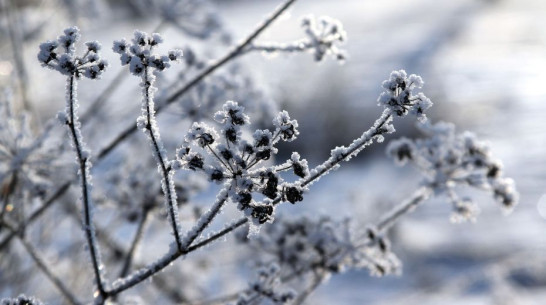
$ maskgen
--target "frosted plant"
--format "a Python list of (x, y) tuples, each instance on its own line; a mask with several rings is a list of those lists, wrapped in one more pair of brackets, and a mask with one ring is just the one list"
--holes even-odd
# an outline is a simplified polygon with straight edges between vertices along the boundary
[(178, 50), (170, 50), (167, 55), (161, 56), (153, 53), (155, 47), (159, 44), (163, 42), (163, 38), (157, 33), (150, 35), (140, 31), (135, 31), (134, 37), (130, 43), (124, 39), (114, 42), (113, 50), (120, 55), (121, 65), (129, 65), (129, 70), (133, 75), (141, 77), (142, 96), (143, 96), (141, 107), (142, 114), (137, 120), (137, 125), (149, 138), (162, 180), (162, 189), (165, 196), (165, 203), (177, 246), (180, 250), (183, 248), (180, 230), (180, 223), (178, 217), (177, 200), (175, 186), (173, 180), (173, 173), (171, 165), (162, 142), (155, 118), (154, 94), (157, 89), (154, 87), (155, 75), (169, 67), (171, 62), (176, 62), (181, 60), (182, 56), (182, 51)]
[(493, 197), (506, 211), (510, 211), (518, 202), (518, 194), (512, 179), (504, 177), (500, 160), (494, 159), (490, 150), (486, 143), (478, 140), (475, 135), (469, 132), (456, 133), (454, 124), (441, 122), (434, 124), (426, 122), (416, 125), (427, 137), (414, 140), (403, 138), (390, 142), (387, 148), (387, 154), (393, 158), (399, 166), (411, 162), (423, 175), (422, 187), (416, 201), (406, 208), (412, 207), (432, 195), (446, 195), (453, 206), (452, 221), (457, 222), (469, 220), (473, 221), (480, 209), (467, 197), (460, 198), (457, 194), (457, 189), (461, 187), (470, 187), (490, 192)]
[(390, 250), (390, 244), (386, 237), (380, 235), (371, 228), (365, 229), (355, 225), (351, 219), (345, 219), (337, 221), (327, 216), (314, 220), (304, 216), (299, 218), (289, 219), (282, 218), (273, 224), (266, 226), (263, 232), (258, 236), (249, 240), (243, 239), (252, 247), (264, 252), (264, 257), (274, 256), (276, 262), (283, 266), (284, 273), (290, 275), (305, 273), (320, 272), (322, 278), (327, 278), (330, 273), (337, 273), (352, 269), (367, 268), (372, 275), (380, 276), (399, 272), (400, 262)]
[(301, 24), (307, 37), (290, 43), (277, 43), (273, 42), (255, 43), (249, 46), (245, 51), (252, 51), (256, 50), (271, 53), (287, 52), (291, 53), (296, 52), (309, 51), (313, 53), (315, 61), (322, 61), (327, 54), (338, 60), (343, 62), (346, 58), (345, 53), (337, 47), (337, 44), (342, 43), (347, 40), (347, 35), (341, 23), (337, 20), (330, 17), (324, 16), (317, 19), (314, 16), (310, 15), (302, 18)]
[[(297, 122), (291, 119), (284, 110), (272, 121), (276, 128), (273, 132), (268, 130), (258, 130), (254, 133), (252, 142), (247, 141), (242, 138), (242, 127), (250, 123), (249, 118), (237, 103), (230, 101), (223, 106), (223, 110), (216, 113), (214, 117), (218, 123), (222, 124), (219, 136), (214, 128), (202, 123), (194, 123), (185, 138), (185, 143), (177, 150), (178, 167), (205, 172), (211, 181), (225, 182), (229, 189), (228, 196), (232, 201), (238, 203), (238, 208), (246, 213), (259, 224), (272, 220), (274, 206), (268, 201), (278, 198), (294, 203), (302, 200), (303, 188), (284, 182), (278, 173), (288, 170), (293, 170), (299, 177), (304, 178), (309, 174), (306, 160), (300, 160), (299, 154), (294, 153), (292, 159), (279, 166), (259, 167), (276, 154), (277, 150), (275, 146), (280, 140), (291, 141), (299, 135)], [(264, 195), (269, 200), (259, 203), (253, 199), (253, 193)], [(208, 158), (201, 152), (203, 149)]]
[[(77, 158), (83, 211), (83, 227), (94, 276), (84, 276), (79, 289), (63, 283), (74, 277), (56, 276), (39, 252), (21, 232), (70, 189), (74, 177), (70, 176), (44, 200), (41, 206), (16, 225), (2, 223), (9, 233), (2, 233), (1, 249), (15, 236), (36, 265), (70, 304), (124, 302), (125, 292), (155, 276), (153, 283), (160, 291), (160, 303), (169, 298), (175, 302), (191, 300), (184, 293), (199, 284), (176, 280), (159, 273), (176, 262), (188, 266), (180, 259), (221, 239), (246, 224), (254, 234), (262, 227), (262, 234), (248, 242), (260, 255), (256, 259), (265, 267), (258, 272), (258, 280), (229, 301), (239, 299), (236, 304), (301, 304), (312, 291), (332, 274), (352, 268), (368, 268), (374, 276), (398, 272), (400, 264), (391, 250), (384, 231), (414, 206), (428, 198), (432, 193), (447, 194), (454, 200), (453, 185), (470, 185), (487, 189), (507, 207), (517, 200), (511, 181), (500, 177), (500, 167), (492, 166), (487, 152), (475, 141), (465, 140), (472, 161), (436, 166), (444, 157), (444, 151), (459, 140), (443, 140), (439, 131), (436, 141), (408, 153), (391, 145), (392, 154), (413, 161), (422, 153), (431, 165), (425, 167), (426, 178), (423, 186), (414, 196), (367, 229), (360, 230), (348, 220), (337, 221), (330, 218), (286, 220), (277, 216), (277, 205), (289, 202), (294, 205), (304, 199), (314, 183), (375, 142), (382, 142), (385, 136), (394, 132), (394, 117), (411, 115), (422, 121), (426, 120), (425, 112), (433, 103), (418, 90), (424, 85), (420, 77), (395, 70), (383, 84), (384, 91), (376, 101), (384, 109), (372, 126), (346, 146), (335, 147), (324, 162), (312, 168), (296, 151), (284, 162), (274, 162), (282, 141), (292, 141), (299, 137), (298, 124), (285, 110), (274, 116), (272, 130), (261, 126), (250, 128), (250, 117), (257, 120), (250, 109), (259, 97), (237, 70), (216, 77), (212, 74), (239, 57), (252, 51), (279, 52), (310, 51), (318, 62), (328, 55), (340, 60), (346, 58), (338, 46), (347, 38), (340, 23), (330, 18), (304, 18), (305, 38), (289, 44), (257, 43), (257, 37), (296, 0), (286, 0), (249, 34), (222, 56), (212, 61), (204, 61), (189, 48), (185, 58), (180, 50), (156, 54), (163, 40), (160, 35), (136, 31), (131, 42), (124, 39), (114, 42), (113, 50), (120, 55), (121, 64), (140, 79), (142, 97), (141, 114), (135, 122), (115, 136), (96, 154), (96, 162), (100, 162), (139, 129), (147, 135), (159, 176), (147, 172), (138, 147), (124, 146), (125, 152), (134, 155), (134, 159), (104, 164), (120, 171), (109, 180), (105, 179), (107, 199), (122, 213), (107, 215), (93, 224), (93, 198), (91, 194), (91, 155), (82, 139), (77, 112), (76, 81), (83, 77), (99, 79), (108, 65), (99, 55), (100, 46), (96, 41), (85, 44), (86, 52), (77, 57), (75, 48), (80, 36), (77, 28), (68, 28), (57, 40), (41, 43), (38, 58), (41, 64), (67, 77), (67, 107), (57, 118), (68, 127)], [(214, 32), (215, 22), (209, 23), (207, 14), (200, 15), (201, 1), (158, 1), (140, 0), (146, 15), (160, 7), (168, 21), (182, 22), (178, 25), (193, 36), (205, 37)], [(154, 240), (148, 249), (157, 248), (158, 235), (143, 239), (147, 232), (146, 215), (156, 208), (162, 194), (173, 240), (165, 253), (153, 261), (145, 262), (135, 256), (140, 240)], [(177, 101), (204, 106), (196, 111), (188, 109), (187, 116), (202, 121), (193, 123), (185, 135), (177, 128), (172, 128), (179, 144), (176, 154), (169, 154), (160, 133), (155, 115)], [(219, 185), (220, 191), (204, 210), (183, 219), (196, 219), (182, 225), (178, 213), (195, 204), (187, 200), (190, 184), (185, 177), (202, 176)], [(162, 71), (183, 60), (193, 74), (180, 85), (165, 87), (165, 95), (155, 100), (156, 82)], [(123, 257), (118, 276), (110, 282), (106, 277), (107, 263), (103, 264), (96, 235), (117, 267)], [(467, 201), (458, 200), (456, 216), (466, 220), (475, 212)], [(233, 213), (241, 217), (213, 225), (228, 204), (238, 208)], [(139, 222), (130, 242), (126, 242), (128, 224), (138, 218)], [(249, 91), (236, 93), (226, 92), (229, 87), (247, 87)], [(189, 266), (188, 276), (202, 276), (198, 267)], [(150, 296), (145, 289), (131, 290), (147, 301)], [(115, 227), (108, 220), (121, 214), (122, 225)], [(288, 292), (282, 289), (292, 283), (302, 291)], [(74, 273), (75, 258), (69, 257), (68, 272)], [(93, 295), (80, 296), (90, 292), (89, 283), (93, 278), (95, 287)], [(225, 102), (224, 107), (213, 116), (213, 109)], [(406, 141), (415, 148), (420, 146), (419, 141)], [(475, 171), (487, 178), (478, 180)], [(116, 238), (125, 239), (118, 244)]]
[(101, 59), (99, 53), (101, 46), (97, 41), (86, 42), (87, 49), (83, 56), (75, 56), (75, 46), (80, 37), (78, 27), (71, 27), (64, 30), (64, 34), (60, 36), (54, 41), (48, 41), (41, 44), (38, 59), (43, 66), (57, 71), (67, 76), (66, 99), (66, 109), (58, 114), (58, 118), (61, 123), (67, 126), (76, 155), (81, 185), (81, 195), (83, 206), (83, 226), (89, 249), (99, 298), (105, 297), (105, 286), (103, 268), (93, 222), (93, 205), (91, 196), (90, 153), (85, 146), (81, 133), (81, 125), (78, 118), (77, 110), (79, 106), (77, 99), (77, 80), (82, 76), (92, 79), (100, 78), (108, 64), (105, 60)]

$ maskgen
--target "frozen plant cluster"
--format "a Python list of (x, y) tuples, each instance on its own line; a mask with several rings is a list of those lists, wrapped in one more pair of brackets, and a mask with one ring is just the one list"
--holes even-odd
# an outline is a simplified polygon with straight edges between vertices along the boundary
[(384, 81), (382, 85), (385, 91), (378, 98), (379, 105), (385, 106), (398, 116), (402, 116), (408, 113), (417, 115), (419, 120), (425, 121), (424, 112), (432, 106), (432, 102), (421, 92), (415, 95), (413, 94), (413, 90), (422, 88), (423, 84), (421, 77), (414, 74), (408, 76), (406, 72), (402, 70), (398, 71), (395, 71), (391, 74), (389, 79)]
[(390, 243), (386, 237), (381, 235), (371, 227), (365, 229), (358, 226), (350, 219), (334, 220), (329, 215), (314, 219), (305, 216), (291, 219), (283, 218), (278, 219), (276, 224), (266, 226), (261, 234), (255, 238), (241, 240), (249, 244), (250, 248), (263, 252), (265, 260), (273, 258), (283, 269), (283, 273), (290, 278), (297, 274), (320, 274), (321, 278), (326, 279), (331, 275), (348, 270), (365, 268), (369, 269), (371, 275), (381, 276), (400, 272), (400, 263), (398, 259), (390, 250)]
[(453, 207), (452, 221), (456, 222), (469, 221), (475, 221), (480, 208), (468, 197), (461, 197), (457, 194), (457, 190), (462, 187), (469, 187), (490, 192), (495, 200), (508, 212), (517, 204), (518, 196), (513, 179), (504, 177), (502, 164), (500, 160), (494, 158), (487, 144), (480, 140), (471, 132), (456, 133), (455, 126), (450, 123), (440, 122), (432, 125), (429, 121), (416, 125), (425, 134), (425, 138), (412, 140), (407, 138), (402, 138), (391, 142), (387, 148), (387, 154), (393, 158), (398, 165), (413, 164), (424, 176), (422, 184), (427, 190), (435, 195), (446, 195)]
[[(272, 121), (276, 129), (272, 132), (268, 130), (256, 130), (251, 141), (244, 140), (242, 136), (242, 128), (250, 123), (249, 117), (244, 113), (244, 109), (235, 102), (230, 101), (223, 105), (223, 110), (218, 112), (214, 116), (215, 120), (222, 125), (219, 133), (213, 128), (203, 123), (194, 123), (187, 134), (183, 146), (177, 150), (178, 167), (186, 169), (202, 171), (208, 176), (209, 180), (228, 185), (228, 196), (230, 200), (238, 204), (238, 208), (246, 213), (259, 225), (272, 220), (274, 206), (270, 201), (280, 198), (293, 204), (302, 200), (304, 188), (293, 184), (283, 182), (279, 172), (291, 170), (301, 178), (306, 178), (309, 174), (306, 160), (300, 160), (299, 154), (294, 153), (291, 159), (278, 166), (263, 167), (264, 162), (271, 159), (277, 152), (275, 146), (280, 140), (291, 141), (295, 139), (299, 133), (297, 129), (298, 125), (295, 120), (291, 120), (287, 112), (283, 111)], [(256, 200), (253, 192), (267, 198), (261, 202)]]
[[(197, 294), (211, 299), (196, 282), (210, 266), (190, 267), (186, 276), (191, 282), (176, 280), (198, 250), (204, 256), (215, 249), (205, 248), (231, 235), (239, 236), (239, 242), (253, 251), (252, 257), (237, 254), (239, 260), (256, 263), (257, 279), (221, 302), (237, 304), (303, 304), (311, 293), (332, 275), (352, 269), (368, 269), (372, 275), (382, 276), (399, 272), (401, 263), (391, 250), (386, 231), (404, 215), (432, 195), (446, 194), (453, 203), (456, 214), (454, 220), (472, 219), (476, 208), (456, 194), (460, 185), (488, 190), (504, 207), (511, 208), (518, 201), (513, 181), (503, 177), (501, 163), (492, 158), (487, 146), (469, 134), (457, 135), (452, 125), (428, 123), (425, 113), (433, 104), (420, 90), (424, 84), (421, 78), (401, 70), (392, 72), (377, 101), (382, 110), (375, 122), (347, 145), (333, 148), (326, 160), (313, 167), (297, 152), (285, 152), (286, 160), (276, 160), (282, 145), (309, 135), (300, 135), (298, 123), (287, 111), (276, 111), (266, 124), (260, 107), (267, 108), (253, 82), (241, 76), (242, 72), (236, 68), (220, 74), (221, 68), (252, 51), (275, 53), (309, 51), (318, 62), (329, 56), (341, 61), (347, 58), (338, 45), (347, 39), (340, 21), (327, 17), (303, 19), (304, 39), (285, 44), (256, 42), (259, 36), (297, 0), (286, 0), (247, 36), (215, 60), (207, 61), (191, 47), (185, 47), (187, 54), (177, 49), (159, 54), (162, 35), (135, 30), (133, 38), (114, 41), (110, 51), (119, 54), (120, 66), (127, 66), (131, 75), (137, 76), (141, 95), (140, 114), (126, 129), (100, 139), (101, 148), (94, 154), (84, 140), (88, 134), (79, 118), (78, 81), (83, 78), (99, 80), (109, 66), (100, 56), (101, 45), (94, 41), (79, 45), (80, 33), (78, 27), (69, 27), (56, 39), (40, 44), (37, 58), (40, 64), (66, 77), (66, 108), (56, 116), (69, 136), (77, 167), (70, 174), (60, 173), (55, 164), (65, 146), (52, 152), (43, 147), (46, 139), (53, 137), (66, 138), (64, 133), (54, 134), (54, 127), (39, 125), (40, 135), (32, 131), (26, 115), (16, 115), (7, 101), (0, 101), (0, 111), (5, 117), (0, 123), (0, 181), (1, 185), (0, 248), (16, 274), (27, 269), (17, 266), (21, 256), (37, 267), (67, 304), (124, 304), (134, 297), (145, 303), (193, 303)], [(384, 137), (395, 132), (394, 119), (404, 115), (419, 120), (428, 138), (419, 140), (402, 139), (389, 145), (388, 153), (400, 163), (412, 163), (424, 172), (423, 183), (414, 195), (368, 227), (364, 227), (350, 219), (300, 217), (289, 219), (281, 215), (279, 205), (303, 201), (313, 184), (373, 144), (383, 142)], [(221, 27), (214, 14), (209, 14), (207, 1), (190, 0), (140, 1), (131, 2), (146, 13), (161, 9), (165, 21), (196, 38), (207, 38)], [(28, 230), (35, 221), (47, 217), (47, 223), (61, 224), (62, 235), (51, 237), (59, 246), (58, 264), (51, 263), (45, 230)], [(183, 112), (182, 121), (167, 126), (157, 116), (176, 101)], [(185, 62), (182, 75), (158, 94), (157, 84), (169, 79), (164, 70), (175, 69), (178, 62)], [(67, 215), (79, 219), (83, 242), (66, 235)], [(150, 149), (148, 153), (130, 139), (138, 130), (143, 131)], [(3, 300), (2, 304), (42, 304), (34, 298), (21, 297)], [(196, 202), (194, 194), (210, 185), (217, 196), (204, 196), (206, 203)], [(83, 247), (87, 254), (85, 262), (71, 252)], [(221, 262), (223, 255), (211, 253), (213, 263)], [(76, 46), (86, 48), (81, 56), (76, 55)], [(14, 238), (20, 247), (10, 247)], [(160, 217), (148, 217), (157, 210)], [(46, 301), (59, 298), (46, 295)], [(146, 249), (146, 257), (139, 256)]]
[(252, 51), (256, 50), (274, 54), (282, 52), (286, 52), (290, 53), (297, 52), (308, 51), (313, 54), (315, 61), (322, 61), (327, 54), (341, 62), (345, 61), (346, 57), (345, 52), (339, 49), (337, 45), (345, 42), (347, 38), (347, 34), (345, 31), (341, 22), (328, 16), (324, 16), (317, 18), (312, 15), (302, 17), (301, 24), (306, 37), (297, 41), (286, 43), (267, 42), (251, 44), (246, 51)]
[(93, 80), (99, 78), (108, 65), (107, 61), (100, 58), (101, 45), (96, 41), (91, 41), (86, 43), (87, 50), (83, 56), (79, 57), (75, 55), (76, 44), (81, 36), (77, 27), (66, 28), (63, 35), (61, 35), (55, 40), (50, 40), (40, 45), (40, 51), (38, 55), (38, 59), (43, 66), (58, 71), (64, 75), (69, 76), (74, 76), (79, 79), (82, 75)]

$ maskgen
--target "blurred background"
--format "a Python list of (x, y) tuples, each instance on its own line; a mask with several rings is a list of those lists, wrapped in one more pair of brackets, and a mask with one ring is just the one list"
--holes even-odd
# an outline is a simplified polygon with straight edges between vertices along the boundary
[[(546, 0), (469, 0), (447, 1), (423, 0), (298, 0), (294, 6), (261, 35), (257, 41), (289, 42), (301, 38), (300, 17), (310, 14), (332, 17), (341, 21), (348, 35), (348, 41), (340, 47), (349, 55), (343, 64), (329, 58), (317, 64), (309, 54), (281, 54), (277, 56), (255, 53), (246, 55), (219, 72), (228, 82), (238, 77), (236, 87), (246, 89), (245, 93), (222, 96), (257, 101), (254, 111), (285, 109), (300, 123), (300, 139), (280, 149), (282, 161), (292, 151), (298, 151), (314, 166), (327, 157), (331, 148), (348, 143), (371, 125), (381, 112), (376, 102), (381, 83), (392, 70), (402, 69), (422, 76), (425, 81), (424, 93), (435, 103), (428, 117), (434, 121), (449, 121), (489, 142), (494, 155), (504, 162), (506, 176), (514, 178), (520, 194), (520, 205), (507, 217), (489, 196), (477, 197), (481, 212), (476, 223), (456, 224), (449, 223), (450, 205), (441, 198), (430, 200), (418, 210), (404, 218), (393, 230), (391, 238), (394, 249), (404, 264), (403, 274), (378, 279), (369, 276), (367, 271), (351, 271), (333, 277), (310, 297), (308, 304), (544, 304), (546, 294)], [(279, 4), (280, 0), (212, 0), (205, 14), (194, 11), (186, 24), (165, 24), (151, 0), (15, 0), (2, 0), (0, 59), (0, 84), (23, 94), (16, 105), (33, 113), (37, 122), (45, 122), (64, 106), (64, 77), (41, 68), (36, 59), (39, 43), (57, 36), (67, 26), (77, 24), (82, 30), (83, 41), (98, 39), (103, 43), (103, 54), (110, 62), (110, 69), (99, 82), (82, 81), (79, 94), (83, 110), (89, 110), (83, 101), (96, 99), (116, 78), (121, 67), (110, 47), (112, 40), (131, 36), (134, 29), (150, 31), (159, 27), (166, 39), (166, 47), (190, 48), (204, 64), (228, 51), (231, 45), (244, 37)], [(364, 224), (396, 205), (417, 188), (421, 178), (416, 170), (397, 167), (384, 155), (384, 143), (376, 145), (349, 165), (322, 179), (300, 205), (283, 207), (280, 212), (294, 214), (354, 216)], [(128, 76), (104, 102), (94, 105), (95, 122), (92, 129), (83, 129), (94, 151), (135, 118), (139, 109), (137, 81)], [(412, 118), (395, 121), (397, 132), (385, 141), (403, 136), (419, 137)], [(189, 116), (182, 106), (175, 105), (160, 116), (161, 123), (166, 124)], [(185, 127), (163, 136), (176, 142), (185, 132)], [(12, 295), (18, 288), (0, 288), (0, 297)], [(183, 83), (193, 71), (188, 70), (187, 75), (172, 73)], [(220, 280), (209, 285), (208, 291), (215, 296), (217, 287)], [(0, 271), (1, 282), (9, 282), (5, 269)], [(196, 199), (204, 202), (213, 195), (205, 195)], [(214, 12), (212, 22), (205, 18), (209, 12)], [(115, 163), (115, 155), (103, 168)], [(235, 257), (234, 250), (220, 248)], [(144, 257), (155, 257), (158, 253), (146, 253)], [(207, 109), (198, 102), (195, 109)], [(102, 119), (111, 123), (101, 126)]]

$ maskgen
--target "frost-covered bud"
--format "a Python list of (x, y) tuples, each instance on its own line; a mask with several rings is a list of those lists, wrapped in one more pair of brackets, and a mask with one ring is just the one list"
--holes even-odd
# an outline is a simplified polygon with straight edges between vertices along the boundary
[(184, 160), (185, 160), (188, 167), (188, 168), (192, 170), (203, 169), (204, 163), (204, 159), (202, 155), (198, 153), (193, 152), (189, 152), (188, 154), (184, 156)]
[(211, 167), (207, 169), (207, 173), (210, 181), (220, 182), (224, 181), (225, 177), (224, 174), (221, 169)]
[(299, 153), (295, 152), (293, 152), (291, 156), (291, 161), (293, 169), (295, 175), (301, 178), (304, 178), (309, 176), (309, 171), (308, 164), (307, 160), (303, 159), (300, 159), (300, 157)]
[(217, 136), (214, 130), (203, 123), (193, 123), (184, 140), (190, 142), (195, 140), (200, 147), (205, 147), (210, 145), (214, 143)]
[(495, 179), (500, 177), (502, 173), (502, 170), (503, 166), (501, 161), (500, 160), (496, 160), (487, 165), (487, 172), (486, 174), (487, 178), (491, 179)]
[(252, 199), (252, 195), (248, 192), (244, 191), (246, 192), (238, 192), (234, 199), (239, 203), (242, 207), (243, 208), (247, 206), (251, 203)]
[(236, 127), (238, 126), (232, 125), (227, 125), (222, 128), (222, 133), (227, 141), (228, 141), (232, 143), (236, 143), (239, 141), (241, 134), (240, 129)]
[(86, 45), (88, 49), (88, 51), (96, 53), (100, 51), (101, 49), (101, 44), (99, 42), (95, 41), (89, 41), (91, 42), (86, 42)]
[(156, 45), (164, 42), (163, 38), (160, 34), (156, 33), (154, 33), (151, 35), (151, 39), (149, 43), (151, 46), (155, 46)]
[(170, 61), (177, 61), (177, 62), (181, 60), (183, 56), (183, 51), (178, 49), (176, 49), (168, 52), (168, 57)]
[(259, 224), (263, 224), (267, 222), (272, 219), (272, 215), (274, 210), (273, 206), (269, 205), (256, 205), (258, 206), (253, 206), (252, 209), (251, 216), (256, 219), (259, 223)]
[(234, 153), (227, 147), (222, 144), (220, 145), (218, 145), (218, 150), (220, 154), (221, 157), (227, 161), (233, 159), (234, 155)]
[(295, 203), (303, 200), (303, 190), (300, 186), (294, 185), (288, 185), (283, 188), (284, 190), (284, 196), (286, 200), (293, 204), (295, 204)]
[(396, 164), (402, 166), (406, 164), (406, 163), (414, 158), (413, 154), (414, 154), (416, 148), (413, 142), (407, 138), (403, 137), (396, 140), (391, 141), (388, 145), (386, 151), (388, 156), (394, 158)]
[(296, 120), (291, 120), (289, 115), (287, 111), (282, 111), (274, 118), (273, 123), (277, 130), (280, 134), (283, 140), (287, 141), (291, 141), (295, 139), (299, 135), (299, 131), (297, 130), (298, 124)]
[(265, 186), (263, 189), (262, 194), (271, 199), (275, 199), (277, 197), (278, 191), (277, 186), (278, 188), (279, 178), (277, 174), (272, 172), (265, 172), (264, 176), (266, 180), (267, 178)]
[(498, 179), (493, 186), (493, 190), (495, 199), (500, 203), (507, 209), (510, 210), (518, 203), (519, 195), (515, 188), (515, 184), (513, 180), (509, 178), (502, 179)]
[(262, 148), (258, 149), (255, 153), (256, 160), (260, 161), (261, 160), (269, 160), (272, 154), (272, 149), (267, 147), (266, 148)]
[(248, 155), (252, 155), (255, 151), (254, 146), (248, 143), (248, 142), (244, 140), (240, 142), (240, 148), (239, 148), (244, 154)]
[(144, 63), (143, 63), (141, 58), (137, 56), (132, 56), (130, 61), (129, 64), (129, 69), (132, 74), (136, 76), (139, 76), (143, 74), (145, 68)]
[(456, 223), (460, 223), (469, 221), (471, 222), (475, 222), (478, 215), (479, 215), (480, 211), (479, 207), (469, 198), (464, 199), (453, 202), (453, 210), (452, 214), (450, 218), (451, 222)]
[(64, 47), (67, 53), (73, 53), (75, 49), (75, 48), (74, 44), (79, 40), (81, 36), (79, 32), (79, 29), (75, 26), (68, 28), (64, 30), (64, 35), (59, 36), (58, 39), (60, 45)]
[(244, 107), (239, 106), (237, 102), (229, 101), (224, 104), (223, 110), (224, 108), (224, 115), (226, 122), (228, 122), (234, 125), (244, 125), (249, 123), (249, 119), (248, 117), (244, 112)]
[(261, 147), (268, 146), (272, 143), (271, 142), (273, 136), (272, 133), (268, 130), (256, 130), (256, 131), (253, 136), (255, 145), (253, 146), (257, 147)]
[(116, 53), (121, 54), (123, 54), (127, 52), (128, 50), (128, 46), (129, 46), (125, 38), (122, 39), (117, 41), (114, 41), (112, 50)]

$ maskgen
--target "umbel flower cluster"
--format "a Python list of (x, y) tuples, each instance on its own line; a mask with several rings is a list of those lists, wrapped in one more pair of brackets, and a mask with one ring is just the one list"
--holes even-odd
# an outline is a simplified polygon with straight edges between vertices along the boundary
[(143, 75), (147, 67), (155, 68), (158, 71), (162, 71), (169, 67), (171, 61), (180, 61), (182, 57), (182, 50), (170, 50), (167, 55), (159, 55), (152, 53), (154, 47), (163, 42), (163, 39), (161, 35), (157, 33), (150, 35), (144, 32), (138, 30), (134, 32), (134, 37), (131, 41), (131, 43), (127, 42), (125, 38), (114, 42), (113, 51), (120, 54), (121, 65), (128, 65), (131, 73), (137, 76)]
[(99, 79), (108, 65), (107, 61), (100, 58), (101, 45), (96, 41), (86, 42), (87, 51), (80, 57), (75, 55), (75, 45), (80, 38), (79, 30), (76, 26), (64, 29), (64, 35), (59, 36), (56, 40), (50, 40), (40, 44), (40, 51), (38, 54), (38, 59), (44, 67), (59, 71), (64, 75), (80, 78), (82, 75), (91, 79)]
[(372, 227), (359, 229), (351, 219), (336, 220), (326, 215), (317, 219), (312, 219), (308, 217), (302, 217), (291, 219), (279, 217), (273, 225), (267, 225), (258, 237), (250, 239), (240, 239), (244, 242), (249, 243), (252, 248), (261, 250), (267, 260), (271, 257), (281, 266), (285, 275), (291, 275), (295, 273), (320, 273), (322, 278), (326, 279), (332, 274), (356, 268), (367, 268), (372, 276), (381, 276), (400, 272), (401, 264), (397, 257), (390, 251), (390, 243), (386, 237), (378, 233), (376, 229)]
[(244, 108), (231, 100), (224, 104), (223, 109), (215, 114), (214, 118), (221, 126), (220, 132), (204, 123), (194, 123), (186, 135), (184, 143), (177, 151), (176, 167), (204, 172), (211, 181), (229, 183), (228, 197), (234, 202), (238, 204), (238, 208), (260, 224), (272, 220), (274, 207), (272, 200), (278, 199), (294, 203), (303, 200), (304, 188), (293, 183), (284, 182), (279, 172), (291, 170), (297, 177), (304, 178), (309, 176), (307, 161), (300, 159), (299, 153), (293, 153), (291, 159), (280, 165), (276, 166), (263, 167), (277, 152), (276, 144), (280, 141), (292, 141), (299, 135), (297, 121), (291, 119), (286, 111), (281, 112), (272, 120), (276, 130), (256, 130), (251, 141), (243, 139), (242, 128), (250, 123), (249, 117), (244, 113)]
[(454, 124), (442, 122), (434, 124), (427, 122), (416, 125), (427, 137), (414, 140), (403, 138), (391, 142), (387, 149), (387, 154), (394, 158), (397, 164), (402, 165), (410, 163), (420, 170), (424, 176), (423, 184), (439, 195), (446, 194), (453, 205), (453, 212), (452, 220), (456, 222), (468, 220), (474, 220), (479, 210), (469, 197), (461, 198), (456, 194), (456, 187), (466, 186), (491, 192), (495, 200), (500, 203), (503, 208), (509, 211), (517, 204), (518, 196), (513, 180), (503, 176), (502, 164), (500, 160), (494, 158), (487, 144), (478, 140), (474, 134), (469, 132), (456, 133)]
[(386, 90), (379, 96), (378, 101), (379, 105), (391, 109), (396, 115), (401, 116), (410, 113), (417, 116), (419, 120), (424, 121), (425, 119), (424, 112), (432, 106), (432, 102), (422, 93), (420, 92), (415, 95), (413, 94), (413, 90), (422, 88), (423, 84), (423, 80), (420, 76), (413, 74), (408, 77), (406, 72), (403, 70), (395, 71), (391, 74), (389, 79), (384, 81), (381, 86)]
[(347, 34), (343, 28), (342, 23), (333, 18), (325, 16), (317, 18), (311, 14), (302, 18), (301, 24), (306, 36), (305, 38), (289, 43), (265, 42), (250, 45), (247, 51), (256, 50), (274, 54), (281, 52), (287, 52), (291, 53), (296, 52), (308, 51), (313, 54), (315, 61), (322, 61), (325, 56), (329, 55), (342, 63), (346, 58), (345, 52), (339, 49), (337, 45), (345, 42), (347, 38)]

